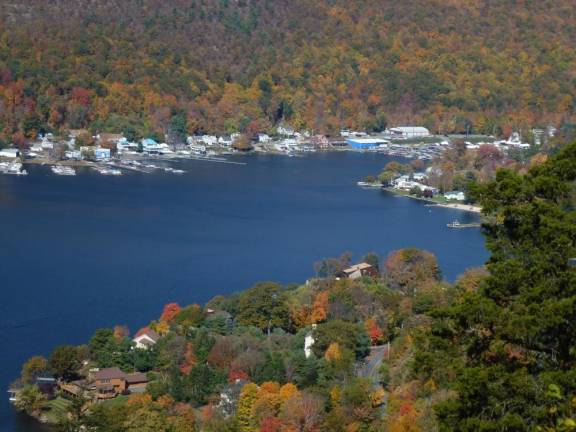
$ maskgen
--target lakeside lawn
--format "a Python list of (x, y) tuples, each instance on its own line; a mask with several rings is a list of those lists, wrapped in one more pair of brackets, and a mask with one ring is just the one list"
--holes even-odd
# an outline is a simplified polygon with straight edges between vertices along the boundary
[(125, 395), (119, 395), (114, 398), (110, 399), (100, 402), (101, 405), (104, 405), (112, 407), (113, 406), (122, 406), (126, 404), (129, 398), (129, 396)]
[(69, 400), (62, 397), (56, 397), (58, 398), (48, 401), (44, 406), (45, 415), (49, 424), (56, 424), (66, 417), (69, 411), (72, 406), (72, 401)]

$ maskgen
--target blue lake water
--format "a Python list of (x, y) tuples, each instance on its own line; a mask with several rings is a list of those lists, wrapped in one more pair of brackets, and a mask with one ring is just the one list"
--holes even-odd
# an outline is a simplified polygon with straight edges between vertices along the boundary
[(478, 222), (478, 215), (447, 209), (431, 208), (418, 201), (375, 190), (363, 190), (355, 184), (367, 174), (378, 173), (391, 158), (378, 154), (330, 153), (297, 158), (274, 156), (252, 156), (235, 159), (247, 162), (246, 166), (193, 161), (172, 164), (187, 171), (185, 175), (128, 173), (121, 177), (106, 177), (85, 169), (75, 177), (54, 176), (47, 167), (31, 167), (27, 177), (0, 176), (0, 285), (2, 292), (0, 307), (0, 431), (29, 431), (41, 429), (23, 416), (17, 416), (9, 406), (4, 390), (18, 374), (21, 363), (34, 354), (47, 354), (58, 344), (78, 344), (86, 342), (96, 328), (124, 324), (134, 331), (158, 317), (164, 304), (174, 301), (184, 304), (206, 301), (215, 295), (246, 289), (258, 281), (301, 282), (314, 275), (313, 262), (351, 250), (357, 259), (371, 250), (384, 257), (395, 249), (412, 246), (429, 250), (437, 255), (445, 278), (452, 281), (467, 268), (480, 265), (488, 258), (479, 229), (449, 229), (445, 225), (457, 218), (462, 222)]

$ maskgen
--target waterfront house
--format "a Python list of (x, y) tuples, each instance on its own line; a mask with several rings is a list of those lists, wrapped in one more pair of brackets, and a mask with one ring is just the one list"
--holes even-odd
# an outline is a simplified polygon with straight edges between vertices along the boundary
[(80, 150), (72, 150), (70, 151), (66, 151), (65, 154), (66, 158), (74, 160), (81, 160), (82, 158), (82, 154)]
[(113, 398), (120, 394), (133, 393), (144, 393), (148, 380), (145, 374), (139, 372), (128, 374), (115, 367), (110, 368), (98, 369), (90, 369), (86, 387), (92, 396), (98, 399), (108, 399)]
[(111, 156), (111, 150), (107, 148), (101, 148), (99, 147), (94, 149), (94, 154), (96, 159), (100, 160), (105, 159), (109, 159)]
[(12, 159), (20, 157), (20, 153), (19, 149), (13, 148), (3, 148), (5, 149), (0, 149), (0, 157), (8, 158), (12, 158)]
[(216, 136), (212, 135), (203, 135), (202, 137), (201, 135), (200, 141), (209, 146), (212, 146), (217, 144), (218, 143), (218, 139)]
[(96, 390), (96, 394), (99, 399), (106, 399), (114, 397), (118, 394), (123, 393), (127, 390), (126, 374), (116, 367), (100, 369), (94, 369), (89, 372), (89, 378), (92, 382), (92, 386)]
[(138, 144), (134, 142), (129, 142), (126, 138), (122, 138), (121, 140), (117, 142), (117, 149), (119, 153), (121, 153), (127, 151), (131, 151), (136, 152), (138, 149)]
[(155, 331), (147, 327), (144, 327), (138, 331), (132, 340), (135, 344), (136, 348), (147, 349), (152, 346), (155, 345), (160, 338), (160, 335)]
[(229, 136), (223, 136), (218, 138), (218, 144), (219, 144), (226, 147), (231, 147), (233, 142), (231, 137)]
[(57, 381), (55, 377), (49, 374), (42, 374), (35, 377), (34, 384), (38, 387), (39, 391), (48, 397), (52, 397), (54, 394), (58, 386)]
[(336, 275), (341, 278), (356, 279), (366, 276), (374, 277), (378, 276), (378, 272), (375, 267), (365, 262), (357, 264), (343, 270)]
[(444, 194), (444, 198), (448, 200), (464, 201), (466, 198), (464, 192), (460, 191), (453, 191), (451, 192), (447, 192)]
[(150, 138), (146, 138), (141, 141), (144, 152), (150, 154), (162, 154), (173, 153), (169, 148), (168, 144), (164, 143), (158, 143), (154, 140)]
[(261, 143), (267, 143), (271, 141), (271, 137), (268, 135), (264, 133), (258, 133), (257, 136), (258, 142)]

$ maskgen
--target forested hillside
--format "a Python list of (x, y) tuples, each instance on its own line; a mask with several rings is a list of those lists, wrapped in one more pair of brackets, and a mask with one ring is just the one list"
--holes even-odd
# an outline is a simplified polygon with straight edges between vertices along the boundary
[(95, 129), (140, 135), (162, 133), (175, 124), (191, 133), (265, 130), (282, 121), (320, 133), (331, 133), (342, 127), (379, 129), (387, 123), (419, 122), (440, 133), (465, 131), (468, 127), (477, 132), (506, 133), (514, 128), (574, 120), (576, 85), (576, 21), (573, 0), (520, 1), (370, 0), (355, 2), (336, 0), (59, 0), (11, 0), (0, 4), (0, 132), (3, 143), (32, 137), (41, 130), (91, 127)]

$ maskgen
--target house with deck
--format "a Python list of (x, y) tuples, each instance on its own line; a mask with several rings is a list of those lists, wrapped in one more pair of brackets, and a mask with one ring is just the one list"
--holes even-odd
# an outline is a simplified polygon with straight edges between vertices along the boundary
[(111, 399), (121, 394), (138, 393), (143, 393), (149, 380), (144, 373), (138, 372), (128, 374), (116, 367), (99, 369), (90, 369), (87, 379), (73, 381), (68, 383), (64, 382), (59, 383), (60, 388), (63, 392), (76, 397), (87, 397), (95, 401)]

